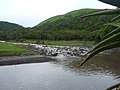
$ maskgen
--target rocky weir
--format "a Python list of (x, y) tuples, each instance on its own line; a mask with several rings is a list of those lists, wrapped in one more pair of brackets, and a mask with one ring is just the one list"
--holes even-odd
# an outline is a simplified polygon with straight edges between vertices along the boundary
[(50, 56), (57, 56), (61, 55), (68, 56), (76, 56), (80, 57), (86, 54), (93, 46), (94, 45), (79, 45), (75, 46), (77, 45), (73, 46), (75, 45), (69, 46), (62, 46), (52, 45), (48, 45), (34, 44), (27, 44), (25, 45), (29, 47), (29, 49), (33, 50), (36, 54)]

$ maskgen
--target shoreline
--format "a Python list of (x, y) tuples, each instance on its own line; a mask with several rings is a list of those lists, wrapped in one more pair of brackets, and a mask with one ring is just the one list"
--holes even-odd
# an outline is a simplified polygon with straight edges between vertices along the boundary
[(24, 64), (35, 63), (40, 63), (52, 61), (54, 61), (56, 60), (52, 58), (47, 56), (39, 55), (34, 55), (30, 56), (1, 56), (0, 59), (0, 66), (14, 65)]
[[(50, 56), (56, 56), (60, 54), (62, 54), (66, 56), (68, 55), (69, 56), (76, 56), (80, 57), (84, 55), (87, 52), (94, 46), (92, 45), (82, 45), (68, 46), (64, 46), (48, 45), (43, 45), (39, 46), (39, 44), (37, 45), (36, 43), (36, 47), (34, 44), (20, 44), (29, 51), (26, 52), (18, 55), (8, 56), (10, 55), (6, 56), (0, 56), (0, 66), (14, 65), (23, 64), (36, 63), (40, 63), (52, 61), (56, 61), (54, 60), (56, 59)], [(118, 49), (112, 49), (114, 50), (110, 50), (100, 53), (101, 54), (110, 54), (111, 52), (116, 53), (116, 51), (120, 51), (120, 49), (116, 50)]]

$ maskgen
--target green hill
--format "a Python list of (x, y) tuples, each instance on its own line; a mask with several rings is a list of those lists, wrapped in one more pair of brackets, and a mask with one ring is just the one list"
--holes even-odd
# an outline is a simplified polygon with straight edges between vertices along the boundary
[(34, 27), (32, 28), (35, 30), (39, 32), (40, 36), (39, 38), (42, 39), (58, 39), (56, 40), (62, 39), (66, 40), (67, 38), (69, 40), (74, 39), (82, 39), (89, 40), (87, 39), (91, 40), (95, 39), (97, 35), (98, 35), (100, 31), (101, 33), (101, 30), (99, 30), (104, 24), (110, 22), (113, 17), (112, 15), (107, 16), (103, 15), (104, 16), (99, 16), (84, 18), (80, 18), (80, 16), (90, 13), (99, 11), (104, 10), (106, 9), (79, 9), (81, 10), (77, 10), (64, 14), (65, 15), (60, 15), (52, 17), (40, 23)]
[(64, 29), (73, 29), (71, 28), (76, 29), (80, 29), (81, 27), (80, 22), (85, 23), (83, 22), (82, 21), (80, 17), (81, 16), (85, 14), (90, 13), (97, 11), (101, 11), (98, 9), (79, 9), (81, 10), (77, 10), (64, 14), (65, 15), (60, 15), (52, 17), (46, 20), (35, 26), (35, 28), (40, 29), (47, 30), (51, 30), (55, 29), (53, 30), (59, 29), (57, 30)]
[(98, 9), (79, 9), (81, 10), (77, 10), (64, 14), (65, 15), (60, 15), (52, 17), (44, 21), (37, 25), (37, 27), (41, 26), (45, 24), (49, 24), (56, 21), (63, 19), (70, 19), (76, 17), (78, 17), (85, 14), (96, 11)]
[(22, 29), (23, 27), (24, 26), (20, 26), (20, 25), (8, 22), (0, 21), (0, 31), (6, 31), (11, 30)]
[(83, 30), (83, 29), (92, 31), (99, 28), (99, 24), (101, 26), (103, 24), (110, 21), (111, 17), (102, 16), (98, 18), (98, 17), (85, 18), (83, 19), (79, 17), (88, 13), (97, 12), (95, 11), (99, 11), (102, 9), (79, 9), (81, 10), (77, 10), (64, 14), (65, 15), (60, 15), (53, 17), (50, 18), (46, 20), (35, 26), (36, 29), (49, 30), (64, 30), (62, 29), (66, 30), (65, 29), (73, 30), (77, 29), (75, 30)]
[[(104, 10), (106, 9), (79, 9), (81, 10), (77, 10), (64, 14), (65, 15), (60, 15), (52, 17), (46, 20), (31, 28), (25, 28), (18, 30), (7, 31), (4, 33), (5, 32), (0, 32), (0, 39), (31, 39), (48, 40), (97, 40), (101, 38), (101, 34), (102, 35), (108, 32), (107, 30), (106, 32), (106, 28), (110, 30), (112, 30), (112, 27), (105, 26), (104, 24), (111, 22), (111, 19), (115, 16), (111, 15), (107, 16), (106, 15), (90, 17), (82, 18), (79, 17), (86, 14), (95, 12)], [(10, 25), (6, 26), (7, 27)], [(102, 29), (100, 28), (103, 27)], [(8, 29), (10, 29), (9, 27)], [(6, 28), (5, 30), (7, 30)]]

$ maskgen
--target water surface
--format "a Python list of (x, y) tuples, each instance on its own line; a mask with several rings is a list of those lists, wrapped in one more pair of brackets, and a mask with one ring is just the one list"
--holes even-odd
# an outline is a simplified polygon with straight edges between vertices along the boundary
[(109, 86), (120, 82), (120, 55), (117, 55), (110, 54), (106, 55), (101, 55), (97, 56), (92, 59), (79, 69), (77, 67), (81, 60), (80, 58), (74, 57), (67, 57), (61, 56), (56, 57), (57, 61), (48, 62), (44, 63), (27, 64), (21, 65), (3, 66), (0, 67), (0, 90), (103, 90), (107, 87)]

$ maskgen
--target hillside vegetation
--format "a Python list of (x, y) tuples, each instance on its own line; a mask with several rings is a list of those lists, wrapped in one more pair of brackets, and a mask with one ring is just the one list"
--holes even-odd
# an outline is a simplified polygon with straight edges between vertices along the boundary
[(22, 29), (23, 27), (24, 26), (20, 26), (20, 25), (8, 22), (0, 21), (0, 31), (15, 30), (18, 29)]
[(109, 26), (104, 26), (101, 30), (101, 25), (102, 27), (105, 23), (109, 23), (114, 16), (112, 15), (106, 16), (106, 15), (90, 17), (88, 18), (80, 18), (80, 16), (91, 13), (101, 11), (104, 9), (79, 9), (81, 10), (77, 10), (64, 14), (65, 15), (60, 15), (52, 17), (46, 20), (31, 28), (17, 29), (19, 30), (11, 31), (7, 31), (4, 33), (0, 33), (0, 38), (3, 39), (31, 39), (48, 40), (99, 40), (101, 36), (102, 35), (106, 33), (105, 29), (108, 28), (111, 30), (113, 28)]
[[(99, 11), (101, 10), (97, 9), (79, 9), (81, 10), (77, 10), (64, 14), (65, 15), (60, 15), (52, 17), (46, 20), (35, 26), (35, 28), (39, 29), (48, 30), (54, 30), (52, 29), (56, 30), (57, 28), (57, 30), (66, 29), (71, 29), (69, 30), (74, 29), (81, 29), (83, 26), (82, 25), (87, 22), (89, 21), (90, 23), (91, 21), (88, 20), (88, 21), (84, 20), (84, 22), (81, 18), (80, 20), (80, 16), (84, 15), (85, 14), (94, 12)], [(87, 25), (86, 23), (85, 25)]]

